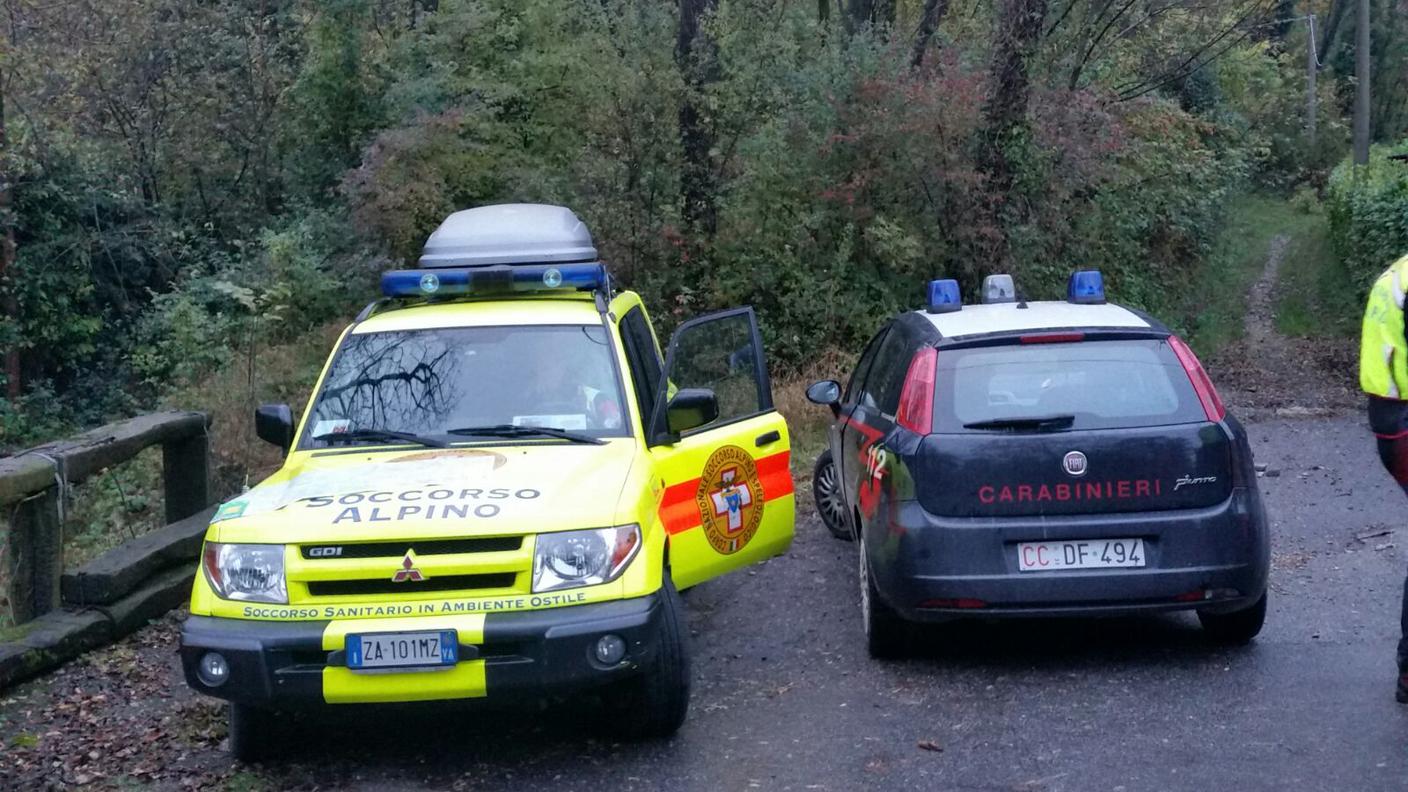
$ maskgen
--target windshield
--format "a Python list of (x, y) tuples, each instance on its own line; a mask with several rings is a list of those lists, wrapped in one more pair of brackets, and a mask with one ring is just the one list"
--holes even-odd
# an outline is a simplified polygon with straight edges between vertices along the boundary
[(538, 426), (569, 430), (595, 437), (627, 436), (624, 405), (611, 346), (601, 325), (466, 327), (350, 334), (337, 352), (313, 407), (302, 447), (321, 448), (332, 444), (317, 437), (371, 430), (434, 436), (465, 427)]
[(1103, 429), (1199, 422), (1207, 419), (1187, 374), (1165, 340), (1142, 339), (1031, 345), (1012, 345), (946, 350), (939, 353), (934, 425), (936, 433), (1008, 428), (1045, 429)]

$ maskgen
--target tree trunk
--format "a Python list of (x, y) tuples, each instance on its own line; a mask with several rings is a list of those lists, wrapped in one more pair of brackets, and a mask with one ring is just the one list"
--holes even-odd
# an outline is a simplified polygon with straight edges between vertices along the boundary
[(1317, 57), (1320, 63), (1326, 63), (1329, 53), (1337, 34), (1347, 9), (1353, 0), (1334, 0), (1328, 19), (1322, 32)]
[[(11, 163), (5, 122), (4, 75), (0, 72), (0, 223), (3, 227), (3, 234), (0, 238), (0, 287), (3, 291), (3, 312), (17, 329), (19, 318), (14, 290), (10, 282), (16, 255), (16, 243), (14, 226)], [(14, 407), (22, 393), (21, 371), (19, 351), (17, 344), (9, 344), (4, 353), (4, 368), (6, 380), (6, 395)]]
[(892, 27), (896, 19), (897, 7), (896, 0), (847, 0), (846, 7), (847, 27), (850, 32), (858, 31), (867, 26), (887, 30)]
[(1371, 73), (1371, 31), (1370, 0), (1359, 0), (1357, 9), (1355, 54), (1356, 60), (1356, 77), (1353, 125), (1353, 158), (1356, 165), (1366, 165), (1369, 159), (1371, 137), (1370, 112), (1372, 78)]
[[(1014, 133), (1025, 126), (1030, 92), (1030, 82), (1027, 65), (1039, 39), (1047, 7), (1046, 0), (1002, 0), (991, 70), (991, 95), (985, 109), (988, 148), (991, 155), (990, 162), (996, 169), (991, 173), (1011, 179), (1006, 171), (1007, 163), (1002, 150)], [(1010, 181), (1003, 181), (1002, 187), (1010, 186)]]
[[(990, 96), (984, 111), (986, 126), (981, 165), (987, 176), (994, 213), (992, 219), (995, 227), (1001, 227), (1000, 207), (1009, 201), (1014, 182), (1008, 147), (1021, 136), (1026, 127), (1030, 88), (1028, 63), (1039, 41), (1047, 9), (1047, 0), (1001, 0), (994, 43), (990, 80)], [(1009, 253), (1004, 238), (995, 252), (994, 260), (1006, 265)]]
[(920, 22), (917, 30), (910, 61), (912, 68), (917, 69), (922, 66), (926, 53), (933, 36), (949, 8), (950, 0), (925, 0)]
[(701, 28), (702, 20), (716, 8), (717, 0), (679, 0), (679, 24), (676, 51), (676, 60), (684, 78), (686, 90), (679, 112), (679, 130), (683, 156), (681, 175), (682, 216), (687, 229), (711, 239), (717, 228), (717, 181), (711, 152), (714, 144), (712, 127), (702, 108), (703, 89), (718, 78), (718, 66), (714, 43)]

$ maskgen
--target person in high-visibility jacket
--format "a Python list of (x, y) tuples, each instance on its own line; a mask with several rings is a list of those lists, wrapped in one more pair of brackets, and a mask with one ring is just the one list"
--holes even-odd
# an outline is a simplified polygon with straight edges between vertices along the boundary
[[(1408, 336), (1405, 325), (1405, 291), (1408, 287), (1408, 256), (1404, 256), (1392, 264), (1375, 282), (1369, 294), (1363, 322), (1360, 363), (1361, 388), (1368, 396), (1368, 415), (1371, 428), (1376, 436), (1379, 454), (1383, 464), (1408, 495)], [(1401, 635), (1397, 650), (1398, 676), (1396, 700), (1408, 704), (1408, 581), (1406, 581), (1401, 620)]]

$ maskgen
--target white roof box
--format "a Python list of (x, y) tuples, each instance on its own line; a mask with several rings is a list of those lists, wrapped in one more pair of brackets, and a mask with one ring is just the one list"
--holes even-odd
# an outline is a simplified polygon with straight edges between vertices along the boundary
[(419, 261), (420, 267), (468, 267), (489, 265), (585, 262), (596, 261), (598, 256), (589, 230), (569, 208), (540, 204), (503, 204), (480, 207), (456, 212), (445, 219), (427, 240)]

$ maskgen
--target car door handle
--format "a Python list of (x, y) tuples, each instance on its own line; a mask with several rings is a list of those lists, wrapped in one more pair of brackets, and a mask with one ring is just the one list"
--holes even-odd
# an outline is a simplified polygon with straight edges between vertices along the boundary
[(758, 436), (755, 440), (755, 446), (760, 447), (765, 446), (778, 441), (782, 438), (779, 430), (773, 430)]

